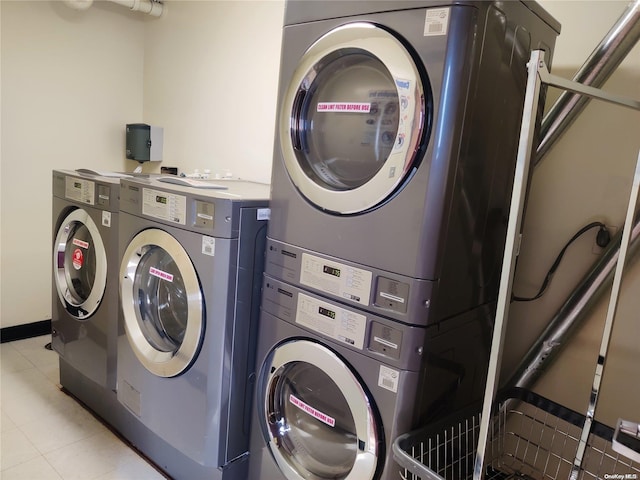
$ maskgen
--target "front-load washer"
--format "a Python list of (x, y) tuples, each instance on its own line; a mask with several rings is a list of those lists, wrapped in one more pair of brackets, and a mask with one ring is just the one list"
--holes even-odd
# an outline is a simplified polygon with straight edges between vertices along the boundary
[(187, 184), (162, 183), (162, 179), (124, 179), (121, 183), (120, 221), (120, 297), (123, 328), (118, 339), (117, 398), (138, 422), (173, 449), (169, 455), (156, 451), (137, 429), (128, 439), (173, 478), (245, 479), (246, 475), (255, 344), (268, 213), (269, 185), (239, 181), (225, 181), (224, 186), (168, 176), (167, 181)]
[(114, 395), (116, 385), (118, 301), (118, 219), (120, 175), (85, 171), (53, 170), (53, 234), (52, 347), (59, 355), (61, 385), (110, 423), (111, 409), (105, 407), (105, 399)]
[[(468, 318), (448, 323), (448, 330), (408, 325), (347, 306), (265, 275), (257, 357), (258, 361), (254, 415), (250, 456), (249, 480), (294, 480), (327, 478), (348, 480), (399, 479), (399, 467), (393, 461), (391, 446), (394, 439), (422, 422), (425, 414), (436, 404), (450, 405), (450, 392), (458, 390), (463, 378), (468, 377), (475, 380), (464, 384), (470, 389), (463, 394), (476, 398), (484, 385), (483, 363), (488, 353), (489, 312), (473, 312)], [(479, 328), (478, 315), (485, 315), (486, 330)], [(482, 352), (479, 345), (487, 347)]]
[[(534, 1), (411, 1), (339, 2), (287, 1), (283, 34), (276, 134), (266, 272), (363, 309), (413, 324), (437, 322), (496, 299), (526, 84), (526, 65), (532, 49), (543, 49), (549, 63), (560, 25)], [(344, 276), (355, 264), (354, 276)]]

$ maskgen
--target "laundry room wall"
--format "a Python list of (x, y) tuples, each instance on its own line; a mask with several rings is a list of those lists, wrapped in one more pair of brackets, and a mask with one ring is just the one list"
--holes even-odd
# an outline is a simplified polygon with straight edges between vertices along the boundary
[(210, 170), (212, 175), (219, 174), (266, 182), (270, 181), (281, 39), (284, 8), (284, 1), (169, 1), (163, 19), (147, 23), (144, 71), (145, 76), (144, 111), (146, 122), (164, 127), (164, 166), (177, 166), (182, 173)]
[[(583, 226), (595, 220), (620, 230), (624, 220), (635, 165), (640, 147), (640, 112), (593, 100), (573, 125), (551, 150), (534, 172), (524, 227), (524, 235), (514, 285), (514, 293), (519, 296), (535, 296), (552, 263), (566, 242)], [(640, 361), (640, 322), (637, 313), (640, 309), (640, 299), (637, 294), (640, 280), (640, 266), (636, 263), (627, 267), (606, 369), (601, 399), (595, 416), (600, 420), (612, 424), (618, 416), (637, 417), (637, 400), (640, 396), (640, 377), (636, 369)], [(511, 367), (515, 365), (602, 252), (595, 244), (596, 229), (585, 234), (569, 248), (546, 294), (536, 301), (512, 304), (504, 358), (504, 378), (509, 376)], [(576, 334), (571, 337), (557, 360), (549, 366), (535, 388), (538, 392), (582, 413), (586, 411), (602, 334), (608, 299), (608, 290), (596, 307), (589, 313)], [(556, 44), (552, 73), (571, 79), (630, 3), (626, 1), (575, 1), (541, 0), (541, 4), (562, 23), (562, 32)], [(640, 43), (634, 48), (602, 88), (613, 93), (640, 99)], [(555, 100), (559, 91), (551, 88), (548, 97)]]
[(111, 2), (96, 2), (86, 11), (73, 10), (60, 1), (20, 1), (2, 0), (0, 4), (1, 18), (2, 97), (1, 166), (1, 260), (0, 323), (2, 328), (51, 319), (51, 244), (52, 228), (51, 169), (56, 168), (90, 168), (108, 170), (123, 170), (126, 166), (124, 155), (124, 124), (143, 118), (144, 15), (133, 13)]

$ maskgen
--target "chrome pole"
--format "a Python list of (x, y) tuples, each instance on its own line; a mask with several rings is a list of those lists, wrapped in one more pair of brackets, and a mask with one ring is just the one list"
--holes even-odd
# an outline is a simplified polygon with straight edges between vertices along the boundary
[[(582, 84), (598, 88), (602, 86), (640, 39), (640, 0), (635, 0), (630, 3), (625, 11), (592, 53), (574, 77), (573, 81)], [(571, 125), (587, 104), (589, 98), (584, 96), (564, 91), (542, 120), (540, 137), (542, 138), (533, 161), (533, 165), (537, 166), (555, 143)]]

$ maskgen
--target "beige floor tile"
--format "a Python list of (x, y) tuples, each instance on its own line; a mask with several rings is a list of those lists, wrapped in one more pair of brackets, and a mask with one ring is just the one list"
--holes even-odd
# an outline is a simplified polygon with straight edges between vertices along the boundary
[(16, 428), (16, 424), (11, 420), (11, 418), (2, 411), (1, 413), (0, 411), (0, 428), (2, 431), (9, 430), (15, 428)]
[(24, 434), (17, 427), (12, 429), (2, 430), (1, 435), (2, 454), (1, 459), (1, 466), (3, 473), (2, 477), (4, 478), (4, 470), (21, 464), (28, 461), (39, 457), (40, 453)]
[(3, 374), (9, 372), (17, 372), (30, 369), (35, 366), (17, 350), (16, 350), (11, 343), (5, 343), (0, 346), (0, 370)]
[(44, 416), (20, 426), (20, 429), (40, 452), (44, 454), (93, 436), (97, 434), (106, 432), (107, 428), (97, 421), (92, 414), (76, 403), (72, 403), (67, 409)]
[(138, 455), (134, 452), (110, 432), (102, 432), (80, 441), (45, 454), (44, 458), (56, 469), (65, 480), (83, 480), (97, 478), (119, 469), (121, 465), (127, 464), (132, 458)]
[(62, 478), (48, 462), (43, 457), (39, 456), (39, 457), (6, 470), (2, 470), (2, 480), (63, 480)]
[(75, 401), (63, 393), (41, 372), (34, 368), (18, 372), (2, 373), (2, 389), (0, 393), (2, 410), (18, 427), (31, 422), (35, 419), (65, 411), (73, 405)]

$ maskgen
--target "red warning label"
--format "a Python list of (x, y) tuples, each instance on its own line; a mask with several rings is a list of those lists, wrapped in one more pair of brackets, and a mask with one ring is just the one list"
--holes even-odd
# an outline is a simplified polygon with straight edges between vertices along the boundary
[(310, 415), (322, 422), (331, 427), (335, 427), (335, 419), (327, 415), (307, 404), (293, 395), (291, 393), (289, 400), (291, 403)]
[(77, 246), (82, 248), (87, 249), (89, 248), (89, 243), (75, 238), (72, 241), (73, 244)]
[(154, 267), (150, 267), (149, 272), (152, 275), (158, 278), (171, 282), (173, 282), (173, 275), (167, 272), (165, 272)]
[(81, 249), (79, 248), (78, 248), (74, 250), (73, 255), (72, 261), (73, 267), (77, 270), (81, 269), (83, 265), (84, 261), (84, 255)]
[(343, 102), (319, 102), (317, 105), (317, 112), (352, 112), (369, 113), (371, 108), (371, 103)]

